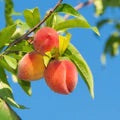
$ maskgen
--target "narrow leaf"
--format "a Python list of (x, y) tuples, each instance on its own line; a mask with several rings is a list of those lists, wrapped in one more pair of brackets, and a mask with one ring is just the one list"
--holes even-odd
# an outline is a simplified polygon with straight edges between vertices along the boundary
[[(61, 4), (56, 10), (55, 12), (62, 12), (62, 13), (65, 13), (69, 15), (73, 16), (77, 18), (77, 20), (73, 21), (73, 20), (71, 20), (69, 21), (67, 20), (67, 21), (65, 21), (65, 24), (67, 24), (66, 26), (64, 26), (64, 22), (57, 25), (56, 26), (59, 26), (59, 28), (58, 27), (55, 27), (55, 28), (58, 28), (57, 30), (59, 30), (59, 28), (62, 28), (59, 25), (63, 25), (63, 29), (64, 29), (64, 27), (65, 27), (65, 29), (74, 28), (75, 27), (89, 28), (94, 31), (93, 32), (95, 32), (96, 34), (99, 35), (99, 32), (98, 29), (96, 27), (91, 27), (88, 22), (76, 9), (69, 5), (69, 4)], [(73, 22), (73, 25), (71, 25), (72, 23)], [(67, 24), (67, 22), (70, 22)], [(78, 26), (77, 26), (78, 23)], [(78, 20), (78, 19), (80, 19)], [(69, 26), (68, 25), (69, 24)], [(83, 24), (83, 25), (82, 25)]]
[(79, 28), (77, 27), (84, 28), (90, 28), (90, 25), (83, 20), (76, 18), (68, 20), (67, 20), (56, 25), (54, 28), (59, 31), (61, 30), (73, 28)]
[(69, 44), (69, 45), (66, 51), (65, 50), (65, 55), (69, 57), (73, 62), (76, 66), (78, 70), (78, 71), (85, 82), (87, 86), (92, 97), (93, 99), (94, 97), (94, 84), (93, 77), (91, 71), (89, 67), (84, 59), (75, 47), (71, 44)]
[(91, 27), (92, 31), (93, 30), (99, 37), (100, 35), (99, 31), (97, 27)]
[(76, 8), (74, 8), (68, 4), (61, 4), (56, 10), (55, 12), (60, 12), (68, 14), (78, 18), (82, 20), (86, 21), (86, 23), (88, 23), (86, 19), (76, 10), (74, 9)]

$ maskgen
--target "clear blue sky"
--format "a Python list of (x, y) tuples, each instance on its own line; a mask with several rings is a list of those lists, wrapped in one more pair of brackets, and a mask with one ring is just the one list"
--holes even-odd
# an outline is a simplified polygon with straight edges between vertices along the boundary
[[(22, 120), (120, 120), (120, 92), (119, 94), (120, 88), (120, 56), (115, 58), (107, 57), (107, 64), (106, 68), (103, 68), (100, 61), (100, 57), (103, 50), (104, 44), (109, 35), (113, 30), (112, 25), (107, 25), (100, 30), (101, 33), (101, 37), (96, 37), (92, 31), (84, 29), (74, 29), (70, 30), (73, 36), (71, 41), (78, 49), (86, 60), (90, 67), (93, 73), (95, 85), (95, 97), (94, 101), (90, 96), (86, 86), (82, 79), (81, 79), (79, 75), (79, 81), (77, 87), (72, 94), (66, 96), (57, 94), (51, 91), (47, 86), (43, 78), (41, 81), (32, 82), (32, 96), (30, 97), (25, 94), (17, 84), (14, 84), (9, 75), (9, 80), (13, 89), (16, 101), (30, 108), (29, 110), (20, 110), (15, 108), (14, 110), (21, 116)], [(20, 12), (27, 8), (33, 8), (38, 6), (41, 12), (42, 18), (46, 10), (53, 7), (57, 0), (14, 0), (15, 4), (15, 10)], [(86, 17), (90, 24), (93, 25), (100, 19), (94, 16), (94, 10), (93, 6), (89, 6), (82, 9), (80, 11), (83, 16)], [(112, 10), (108, 9), (105, 14), (102, 18), (111, 17), (118, 17), (119, 15), (118, 10), (110, 11)], [(3, 4), (4, 3), (0, 2), (0, 29), (4, 27), (5, 25), (3, 11)], [(74, 6), (83, 0), (65, 0), (63, 1), (69, 3)]]

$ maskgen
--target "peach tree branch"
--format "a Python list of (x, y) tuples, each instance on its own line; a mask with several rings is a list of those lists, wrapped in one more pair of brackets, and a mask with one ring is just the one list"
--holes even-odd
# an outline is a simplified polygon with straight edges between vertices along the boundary
[(24, 34), (20, 37), (15, 40), (8, 45), (4, 51), (3, 54), (6, 54), (7, 49), (10, 48), (16, 44), (27, 38), (29, 34), (33, 32), (34, 31), (44, 23), (52, 14), (56, 9), (57, 8), (58, 8), (60, 4), (61, 4), (63, 0), (59, 0), (58, 2), (53, 9), (49, 12), (47, 16), (45, 16), (45, 18), (39, 23), (34, 27), (33, 28), (29, 30)]

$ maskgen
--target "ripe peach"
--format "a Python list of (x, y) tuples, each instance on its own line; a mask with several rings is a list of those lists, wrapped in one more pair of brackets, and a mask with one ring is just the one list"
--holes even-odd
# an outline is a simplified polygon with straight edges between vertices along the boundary
[(51, 89), (55, 92), (62, 94), (68, 94), (72, 92), (76, 86), (77, 84), (78, 79), (78, 75), (77, 70), (75, 66), (71, 61), (67, 60), (54, 60), (50, 62), (47, 67), (44, 73), (44, 75), (46, 82)]
[(53, 49), (54, 48), (58, 48), (59, 44), (59, 37), (57, 33), (54, 29), (47, 27), (43, 27), (45, 28), (42, 28), (36, 32), (33, 43), (35, 50), (43, 55), (44, 55), (44, 53)]
[(45, 68), (43, 59), (42, 55), (36, 52), (32, 52), (27, 54), (20, 60), (20, 61), (18, 65), (18, 77), (19, 79), (28, 81), (35, 80), (39, 79), (43, 77), (43, 75)]

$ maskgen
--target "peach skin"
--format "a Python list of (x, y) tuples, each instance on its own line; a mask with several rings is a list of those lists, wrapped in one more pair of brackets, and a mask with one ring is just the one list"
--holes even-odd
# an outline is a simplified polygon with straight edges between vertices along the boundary
[(24, 56), (23, 57), (20, 61), (18, 65), (18, 78), (22, 80), (30, 81), (33, 80), (37, 80), (43, 77), (43, 75), (45, 68), (43, 59), (42, 55), (34, 51), (34, 52), (29, 53)]
[(58, 48), (59, 44), (59, 38), (58, 33), (53, 29), (48, 27), (44, 27), (42, 28), (36, 32), (33, 42), (33, 45), (36, 51), (43, 55), (46, 54), (44, 53), (50, 51), (54, 48)]
[(47, 67), (44, 73), (44, 75), (47, 85), (55, 92), (62, 94), (68, 94), (72, 92), (75, 88), (77, 84), (78, 78), (78, 74), (77, 70), (75, 66), (71, 61), (67, 60), (54, 60), (50, 62)]

